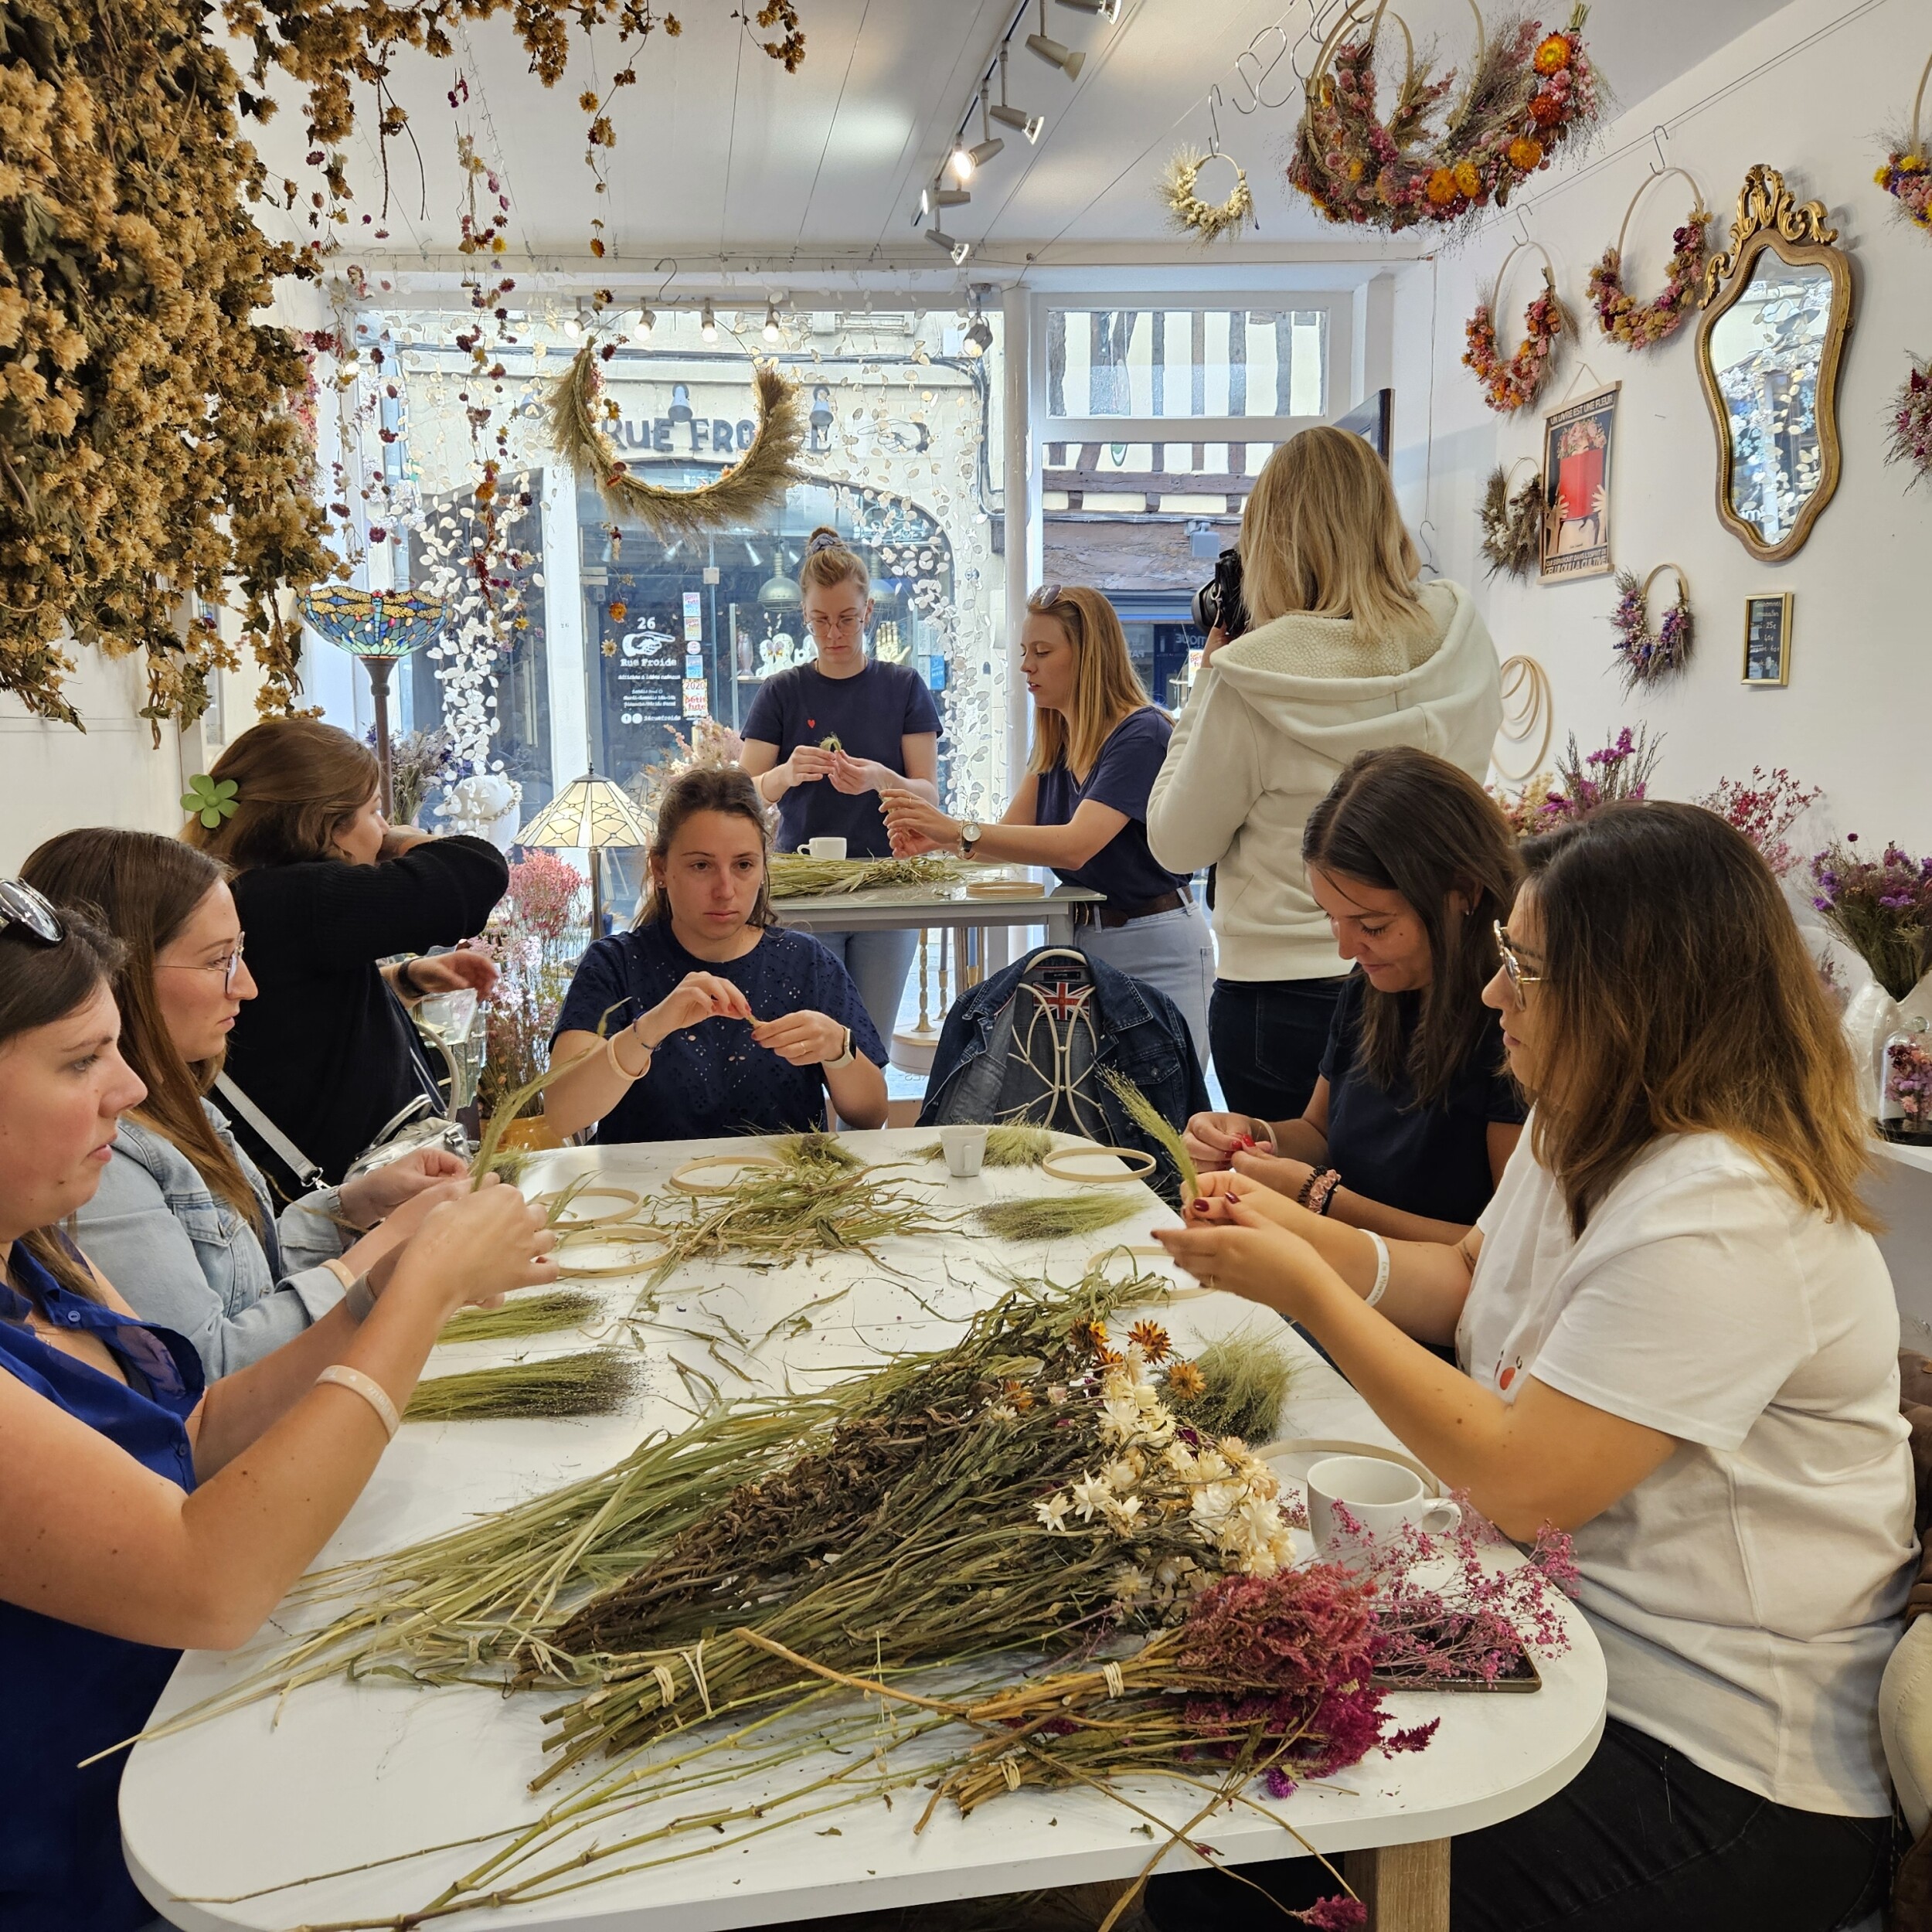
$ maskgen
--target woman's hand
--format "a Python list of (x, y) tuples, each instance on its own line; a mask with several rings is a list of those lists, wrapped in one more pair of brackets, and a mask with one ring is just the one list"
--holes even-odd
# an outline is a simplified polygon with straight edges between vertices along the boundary
[(1202, 650), (1202, 662), (1204, 666), (1211, 662), (1216, 651), (1230, 641), (1225, 630), (1217, 624), (1209, 634)]
[(832, 774), (835, 758), (841, 754), (828, 753), (817, 745), (801, 745), (796, 747), (782, 768), (787, 787), (821, 780)]
[(1202, 1112), (1191, 1117), (1186, 1124), (1183, 1141), (1197, 1167), (1203, 1172), (1228, 1169), (1238, 1147), (1260, 1138), (1254, 1131), (1259, 1123), (1250, 1116), (1233, 1112)]
[(736, 1019), (756, 1023), (756, 1019), (742, 990), (731, 981), (709, 973), (696, 971), (688, 975), (668, 996), (635, 1022), (632, 1029), (643, 1043), (654, 1049), (669, 1035), (716, 1018)]
[(440, 1182), (462, 1177), (468, 1172), (466, 1164), (446, 1148), (421, 1148), (344, 1184), (338, 1192), (343, 1217), (359, 1230), (371, 1228)]
[(753, 1026), (753, 1041), (796, 1066), (808, 1066), (838, 1059), (845, 1050), (845, 1029), (843, 1025), (823, 1012), (803, 1010)]
[(433, 835), (413, 825), (386, 826), (383, 833), (378, 855), (378, 861), (395, 858), (431, 839)]
[(1256, 1150), (1243, 1150), (1233, 1155), (1233, 1165), (1236, 1172), (1258, 1182), (1276, 1193), (1297, 1200), (1315, 1170), (1309, 1163)]
[(408, 961), (407, 978), (419, 992), (429, 995), (474, 988), (483, 999), (493, 995), (500, 977), (497, 966), (485, 954), (467, 947), (446, 954), (420, 956)]
[(841, 750), (831, 755), (830, 767), (828, 774), (836, 791), (849, 795), (857, 795), (869, 791), (883, 791), (901, 780), (902, 774), (893, 771), (879, 761), (855, 759)]
[(555, 1282), (554, 1235), (546, 1225), (544, 1211), (491, 1175), (479, 1188), (460, 1189), (454, 1198), (438, 1202), (396, 1259), (381, 1292), (385, 1295), (422, 1294), (440, 1298), (449, 1311), (470, 1303), (493, 1304), (515, 1289)]
[(1333, 1273), (1317, 1251), (1251, 1196), (1215, 1183), (1240, 1182), (1240, 1177), (1219, 1175), (1203, 1177), (1202, 1191), (1191, 1205), (1186, 1226), (1156, 1228), (1157, 1237), (1177, 1264), (1207, 1287), (1232, 1292), (1293, 1317), (1300, 1315), (1308, 1287), (1320, 1275)]
[(1253, 1178), (1236, 1172), (1222, 1172), (1202, 1175), (1200, 1187), (1187, 1210), (1189, 1224), (1209, 1223), (1232, 1225), (1233, 1206), (1238, 1202), (1255, 1215), (1300, 1236), (1322, 1225), (1318, 1217)]
[(963, 822), (950, 816), (922, 795), (905, 790), (889, 787), (882, 792), (881, 804), (896, 855), (906, 856), (959, 847)]

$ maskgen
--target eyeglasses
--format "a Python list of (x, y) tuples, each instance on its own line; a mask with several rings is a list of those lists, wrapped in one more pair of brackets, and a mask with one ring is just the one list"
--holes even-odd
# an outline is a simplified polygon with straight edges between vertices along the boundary
[(233, 996), (243, 963), (245, 934), (238, 934), (233, 951), (219, 958), (199, 965), (172, 962), (156, 962), (156, 970), (185, 970), (223, 972), (223, 990), (225, 996)]
[(20, 879), (0, 879), (0, 930), (15, 926), (27, 935), (46, 945), (59, 944), (66, 937), (65, 924), (54, 907), (39, 892)]
[(1543, 983), (1545, 975), (1526, 972), (1512, 948), (1507, 931), (1498, 921), (1495, 921), (1493, 928), (1503, 970), (1510, 983), (1513, 992), (1520, 998), (1522, 989), (1526, 985)]

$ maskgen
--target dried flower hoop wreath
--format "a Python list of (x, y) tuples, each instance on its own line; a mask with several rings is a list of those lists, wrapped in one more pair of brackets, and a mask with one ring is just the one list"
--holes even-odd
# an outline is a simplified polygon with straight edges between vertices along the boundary
[[(1254, 205), (1244, 170), (1216, 144), (1206, 153), (1187, 146), (1178, 150), (1169, 160), (1158, 190), (1168, 211), (1171, 223), (1182, 233), (1196, 234), (1206, 243), (1238, 230), (1254, 217)], [(1201, 199), (1196, 189), (1202, 169), (1216, 161), (1233, 169), (1234, 188), (1224, 201), (1213, 204)]]
[[(1713, 219), (1693, 178), (1683, 168), (1651, 169), (1631, 200), (1615, 243), (1590, 270), (1587, 287), (1602, 334), (1634, 352), (1658, 344), (1675, 332), (1697, 304), (1702, 276), (1707, 231)], [(1625, 291), (1622, 280), (1624, 247), (1631, 218), (1649, 187), (1672, 175), (1681, 175), (1691, 186), (1696, 198), (1692, 210), (1673, 234), (1673, 249), (1665, 287), (1653, 301), (1640, 304)]]
[(1485, 532), (1480, 547), (1492, 577), (1500, 573), (1524, 578), (1539, 557), (1544, 510), (1542, 472), (1537, 471), (1512, 496), (1509, 483), (1516, 468), (1533, 459), (1520, 457), (1506, 471), (1500, 464), (1491, 471), (1478, 514)]
[(770, 364), (756, 365), (753, 378), (759, 404), (758, 424), (751, 444), (740, 458), (711, 482), (692, 490), (672, 490), (634, 475), (600, 424), (599, 416), (614, 417), (615, 405), (603, 401), (600, 363), (614, 352), (614, 345), (584, 345), (556, 385), (550, 402), (553, 444), (580, 479), (593, 481), (613, 512), (635, 516), (661, 539), (695, 535), (751, 521), (781, 502), (798, 474), (796, 460), (804, 444), (807, 427), (797, 386)]
[(1468, 82), (1435, 138), (1427, 121), (1455, 83), (1454, 70), (1433, 80), (1427, 62), (1419, 64), (1407, 25), (1394, 14), (1406, 47), (1404, 73), (1386, 124), (1376, 109), (1373, 55), (1388, 1), (1352, 0), (1325, 39), (1309, 78), (1287, 178), (1329, 220), (1400, 230), (1420, 223), (1453, 226), (1492, 204), (1500, 207), (1561, 141), (1592, 126), (1598, 116), (1596, 76), (1579, 36), (1588, 9), (1579, 1), (1563, 31), (1546, 32), (1538, 22), (1523, 19), (1494, 43), (1487, 39), (1480, 8), (1471, 0), (1478, 39)]
[[(1505, 257), (1487, 298), (1481, 301), (1465, 327), (1468, 347), (1463, 359), (1481, 381), (1488, 406), (1499, 413), (1512, 413), (1529, 405), (1540, 392), (1553, 366), (1556, 342), (1568, 325), (1568, 317), (1556, 292), (1552, 264), (1539, 243), (1519, 242)], [(1543, 255), (1543, 288), (1525, 311), (1525, 339), (1507, 360), (1499, 352), (1494, 320), (1511, 263), (1527, 248)]]
[(1923, 231), (1932, 235), (1932, 161), (1920, 134), (1920, 117), (1929, 80), (1932, 80), (1932, 56), (1928, 56), (1915, 94), (1908, 137), (1903, 144), (1890, 150), (1885, 165), (1876, 171), (1875, 179), (1897, 202), (1905, 216)]
[[(1685, 668), (1693, 643), (1694, 626), (1687, 580), (1679, 566), (1667, 562), (1659, 565), (1640, 582), (1633, 572), (1620, 572), (1616, 580), (1620, 600), (1611, 621), (1619, 635), (1615, 649), (1621, 662), (1626, 692), (1662, 680)], [(1655, 631), (1651, 628), (1647, 600), (1651, 583), (1666, 570), (1676, 576), (1678, 597)]]
[(1911, 373), (1894, 398), (1890, 414), (1892, 435), (1886, 461), (1908, 464), (1915, 472), (1907, 488), (1921, 479), (1932, 478), (1932, 362), (1913, 357)]

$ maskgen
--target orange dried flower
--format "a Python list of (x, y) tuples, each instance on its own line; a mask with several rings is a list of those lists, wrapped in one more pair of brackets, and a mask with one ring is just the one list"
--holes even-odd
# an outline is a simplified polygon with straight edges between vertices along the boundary
[(1158, 1323), (1151, 1319), (1142, 1319), (1129, 1330), (1129, 1338), (1140, 1350), (1148, 1361), (1158, 1363), (1165, 1359), (1172, 1352), (1172, 1345), (1168, 1332)]
[(1188, 1401), (1197, 1399), (1206, 1391), (1206, 1379), (1201, 1370), (1192, 1362), (1176, 1359), (1168, 1368), (1165, 1377), (1165, 1389), (1176, 1400)]
[(1105, 1354), (1109, 1340), (1108, 1332), (1104, 1321), (1082, 1319), (1073, 1324), (1070, 1338), (1077, 1345), (1091, 1348), (1097, 1352)]
[(1573, 49), (1570, 40), (1563, 33), (1553, 33), (1544, 39), (1537, 47), (1533, 59), (1533, 66), (1538, 73), (1546, 76), (1553, 75), (1568, 67), (1572, 59)]
[(1454, 173), (1447, 168), (1438, 168), (1431, 173), (1427, 185), (1427, 192), (1430, 200), (1438, 206), (1446, 205), (1456, 199), (1459, 192)]
[(1535, 95), (1529, 105), (1532, 119), (1539, 125), (1547, 125), (1560, 118), (1563, 111), (1562, 102), (1553, 94), (1545, 91)]
[(1456, 186), (1463, 196), (1473, 199), (1481, 191), (1481, 180), (1480, 172), (1472, 162), (1465, 160), (1457, 164), (1453, 171)]
[(621, 623), (624, 621), (628, 614), (628, 606), (623, 600), (614, 600), (608, 607), (608, 614), (612, 621)]
[(1507, 157), (1512, 166), (1526, 173), (1538, 166), (1543, 160), (1544, 151), (1542, 144), (1532, 136), (1519, 136), (1511, 142), (1507, 150)]

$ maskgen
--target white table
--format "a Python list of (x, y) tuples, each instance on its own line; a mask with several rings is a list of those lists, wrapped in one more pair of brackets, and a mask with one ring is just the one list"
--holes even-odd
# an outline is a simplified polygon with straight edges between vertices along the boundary
[[(134, 1751), (121, 1788), (123, 1834), (130, 1870), (157, 1909), (182, 1928), (285, 1928), (409, 1911), (478, 1859), (476, 1848), (382, 1866), (233, 1905), (183, 1903), (388, 1859), (535, 1816), (560, 1790), (532, 1799), (525, 1781), (542, 1764), (541, 1720), (555, 1696), (335, 1680), (298, 1692), (280, 1711), (262, 1702)], [(942, 1809), (917, 1838), (906, 1799), (787, 1824), (762, 1838), (535, 1903), (451, 1919), (451, 1925), (700, 1932), (968, 1896), (1129, 1879), (1151, 1852), (1137, 1815), (1099, 1794), (1025, 1791), (1000, 1798), (968, 1820)], [(1446, 1838), (1513, 1816), (1561, 1788), (1586, 1763), (1603, 1728), (1606, 1683), (1600, 1651), (1580, 1614), (1567, 1612), (1572, 1648), (1542, 1666), (1545, 1686), (1533, 1695), (1402, 1696), (1393, 1700), (1403, 1725), (1440, 1714), (1440, 1732), (1421, 1753), (1363, 1764), (1273, 1808), (1329, 1854), (1390, 1846), (1372, 1866), (1349, 1860), (1387, 1900), (1406, 1876), (1440, 1905)], [(883, 1351), (940, 1345), (998, 1288), (998, 1266), (1072, 1281), (1098, 1248), (1145, 1242), (1170, 1212), (1144, 1189), (1141, 1214), (1105, 1235), (1038, 1250), (960, 1235), (893, 1243), (913, 1287), (843, 1257), (777, 1270), (702, 1265), (659, 1291), (662, 1319), (703, 1327), (709, 1310), (754, 1338), (804, 1303), (851, 1284), (847, 1298), (814, 1312), (809, 1335), (770, 1341), (758, 1354), (764, 1381), (805, 1383), (866, 1367)], [(700, 1345), (666, 1332), (648, 1338), (651, 1386), (628, 1416), (586, 1421), (406, 1426), (322, 1562), (392, 1549), (615, 1462), (683, 1392), (667, 1354), (722, 1376)], [(1284, 1426), (1297, 1434), (1391, 1443), (1357, 1396), (1284, 1328), (1296, 1366)], [(655, 1189), (678, 1160), (741, 1141), (539, 1155), (529, 1186), (549, 1187), (590, 1165), (614, 1185)], [(1196, 1831), (1229, 1862), (1292, 1855), (1294, 1842), (1268, 1818), (1243, 1807)], [(1186, 1349), (1269, 1315), (1232, 1298), (1193, 1291), (1162, 1317)], [(165, 1716), (236, 1680), (267, 1648), (260, 1641), (233, 1657), (192, 1652), (182, 1660), (159, 1710)], [(937, 1164), (917, 1170), (949, 1203), (1073, 1188), (1022, 1169), (951, 1182)], [(430, 1372), (584, 1343), (569, 1335), (444, 1350)], [(1199, 1792), (1153, 1780), (1135, 1792), (1148, 1810), (1179, 1826), (1199, 1809)], [(905, 1129), (847, 1138), (871, 1158), (893, 1158), (930, 1137)], [(1384, 1910), (1383, 1926), (1447, 1926), (1446, 1906)], [(612, 1307), (631, 1305), (636, 1284), (621, 1277), (603, 1287)]]

